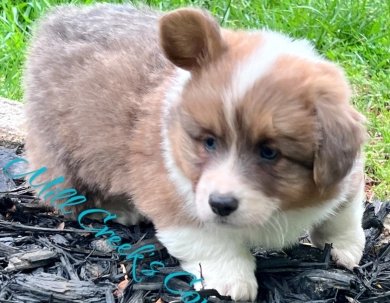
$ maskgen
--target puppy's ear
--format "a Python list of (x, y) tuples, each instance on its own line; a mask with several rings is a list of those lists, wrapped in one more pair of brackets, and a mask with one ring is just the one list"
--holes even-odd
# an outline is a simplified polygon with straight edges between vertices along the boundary
[(221, 37), (220, 28), (215, 19), (207, 12), (199, 9), (187, 8), (184, 8), (175, 10), (164, 15), (160, 20), (160, 43), (165, 56), (174, 64), (179, 67), (190, 71), (194, 71), (211, 61), (216, 60), (222, 53), (226, 49), (226, 45)]
[(352, 107), (350, 100), (351, 95), (349, 86), (342, 71), (337, 67), (332, 64), (321, 64), (321, 70), (318, 77), (315, 80), (316, 93), (315, 94), (316, 112), (319, 125), (318, 134), (318, 144), (314, 159), (314, 180), (319, 189), (323, 189), (337, 183), (349, 173), (367, 138), (366, 131), (364, 125), (366, 118)]

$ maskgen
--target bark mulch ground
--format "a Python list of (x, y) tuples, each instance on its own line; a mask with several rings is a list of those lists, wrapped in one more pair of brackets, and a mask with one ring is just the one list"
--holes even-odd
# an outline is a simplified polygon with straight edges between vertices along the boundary
[[(156, 240), (153, 225), (144, 225), (128, 227), (113, 223), (106, 223), (107, 227), (122, 239), (122, 243), (128, 243), (132, 245), (131, 251), (141, 250), (151, 244), (155, 246), (153, 252), (143, 254), (143, 258), (126, 259), (108, 246), (104, 235), (96, 237), (97, 233), (81, 228), (77, 221), (67, 220), (37, 203), (37, 199), (22, 179), (14, 180), (8, 179), (0, 172), (0, 302), (119, 302), (124, 303), (179, 302), (183, 299), (179, 292), (193, 291), (189, 284), (192, 279), (183, 275), (175, 276), (171, 274), (182, 272), (176, 259), (170, 256), (162, 245)], [(259, 283), (259, 291), (258, 302), (277, 303), (303, 303), (359, 302), (363, 303), (390, 302), (390, 245), (384, 233), (384, 221), (390, 210), (390, 202), (366, 202), (366, 209), (363, 222), (367, 240), (364, 256), (359, 267), (353, 272), (336, 267), (330, 256), (331, 244), (321, 250), (302, 243), (308, 243), (307, 235), (303, 235), (297, 247), (284, 251), (254, 251), (257, 261), (257, 275)], [(199, 292), (198, 301), (188, 296), (185, 301), (191, 303), (200, 302), (230, 302), (230, 297), (222, 297), (212, 289)], [(11, 150), (0, 147), (0, 165), (1, 171), (6, 163), (20, 154), (21, 150)], [(93, 226), (103, 228), (102, 224), (90, 221)], [(165, 285), (164, 280), (170, 275), (169, 281)]]

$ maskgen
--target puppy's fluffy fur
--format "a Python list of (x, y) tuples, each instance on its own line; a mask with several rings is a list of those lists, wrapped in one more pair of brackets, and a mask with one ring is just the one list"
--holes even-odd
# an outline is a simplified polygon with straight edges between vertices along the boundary
[(200, 277), (199, 264), (201, 262), (205, 288), (214, 288), (236, 300), (255, 300), (257, 293), (254, 259), (249, 250), (250, 245), (278, 249), (294, 244), (305, 228), (309, 229), (312, 242), (320, 248), (326, 243), (333, 243), (332, 254), (339, 264), (351, 268), (359, 263), (365, 242), (361, 221), (363, 211), (364, 183), (362, 146), (365, 141), (364, 117), (350, 106), (350, 88), (341, 69), (318, 55), (308, 41), (294, 39), (268, 30), (250, 31), (222, 29), (208, 12), (192, 8), (185, 8), (162, 14), (146, 8), (138, 9), (128, 5), (101, 4), (87, 7), (63, 6), (54, 9), (40, 21), (29, 49), (24, 81), (29, 133), (26, 142), (27, 158), (32, 170), (45, 166), (49, 170), (36, 181), (48, 181), (64, 175), (66, 181), (60, 188), (73, 188), (88, 198), (86, 203), (68, 208), (76, 215), (81, 209), (101, 207), (118, 216), (118, 221), (125, 224), (134, 224), (145, 218), (152, 220), (158, 230), (158, 238), (181, 263), (182, 268)]

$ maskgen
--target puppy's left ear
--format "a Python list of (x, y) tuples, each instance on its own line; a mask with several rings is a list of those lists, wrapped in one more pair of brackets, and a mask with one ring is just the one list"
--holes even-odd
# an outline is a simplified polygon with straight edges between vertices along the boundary
[(225, 42), (222, 37), (220, 27), (213, 16), (208, 12), (204, 10), (192, 8), (182, 8), (167, 13), (159, 20), (159, 29), (160, 43), (162, 50), (167, 58), (174, 64), (179, 67), (193, 72), (198, 70), (214, 60), (217, 60), (227, 47)]
[(367, 134), (364, 125), (367, 121), (365, 117), (352, 107), (350, 103), (351, 91), (343, 72), (339, 68), (332, 64), (324, 64), (320, 63), (320, 70), (314, 84), (316, 88), (315, 99), (317, 119), (319, 124), (318, 135), (318, 144), (314, 159), (314, 180), (318, 188), (323, 189), (329, 186), (335, 185), (349, 173), (367, 138)]

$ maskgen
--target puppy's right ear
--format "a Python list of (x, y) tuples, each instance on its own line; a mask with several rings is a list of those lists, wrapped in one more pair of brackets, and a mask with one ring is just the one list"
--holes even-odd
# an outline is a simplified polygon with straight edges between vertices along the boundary
[(172, 63), (181, 68), (191, 71), (195, 71), (210, 62), (217, 59), (227, 47), (221, 35), (220, 27), (214, 18), (208, 13), (200, 9), (184, 8), (175, 10), (164, 15), (160, 20), (160, 44), (165, 55)]
[(314, 156), (314, 167), (313, 174), (314, 180), (318, 188), (323, 189), (329, 186), (333, 186), (339, 182), (350, 172), (368, 137), (365, 129), (366, 118), (350, 104), (351, 93), (348, 82), (341, 69), (332, 64), (319, 64), (318, 76), (313, 78), (315, 89), (316, 114), (320, 128), (317, 150)]

